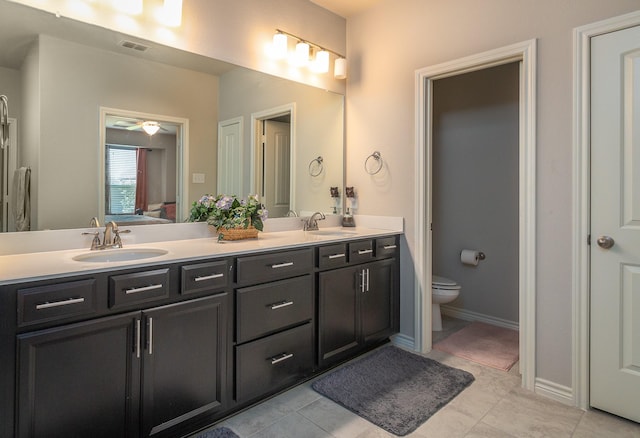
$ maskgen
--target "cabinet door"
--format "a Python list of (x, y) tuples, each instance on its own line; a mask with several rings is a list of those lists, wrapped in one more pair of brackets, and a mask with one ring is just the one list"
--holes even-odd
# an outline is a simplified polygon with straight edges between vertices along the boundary
[(140, 361), (137, 357), (138, 347), (140, 312), (116, 316), (19, 335), (17, 340), (19, 357), (18, 366), (18, 437), (106, 437), (104, 438), (138, 436), (138, 422)]
[(362, 332), (363, 342), (368, 343), (387, 338), (394, 333), (394, 322), (395, 304), (394, 300), (395, 282), (395, 259), (390, 259), (368, 264), (363, 267), (365, 271), (365, 283), (364, 292), (360, 293), (361, 303)]
[(361, 271), (351, 267), (347, 267), (319, 273), (318, 325), (319, 329), (318, 337), (319, 359), (321, 366), (337, 361), (345, 357), (358, 348), (359, 332), (358, 328), (360, 323), (358, 317), (357, 286), (359, 282), (357, 274)]
[(217, 295), (161, 307), (143, 312), (146, 328), (146, 346), (143, 354), (142, 377), (143, 381), (142, 420), (144, 437), (162, 434), (177, 434), (182, 422), (204, 420), (213, 416), (225, 406), (226, 370), (226, 353), (228, 293)]

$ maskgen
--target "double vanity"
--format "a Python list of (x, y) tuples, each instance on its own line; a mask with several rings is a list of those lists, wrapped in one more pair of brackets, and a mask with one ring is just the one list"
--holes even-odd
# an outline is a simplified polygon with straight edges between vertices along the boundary
[(129, 244), (120, 249), (97, 251), (73, 249), (0, 256), (0, 365), (0, 437), (88, 437), (186, 436), (224, 417), (324, 371), (387, 340), (399, 327), (399, 230), (376, 228), (334, 228), (311, 231), (298, 230), (261, 233), (259, 239), (217, 243), (214, 237)]

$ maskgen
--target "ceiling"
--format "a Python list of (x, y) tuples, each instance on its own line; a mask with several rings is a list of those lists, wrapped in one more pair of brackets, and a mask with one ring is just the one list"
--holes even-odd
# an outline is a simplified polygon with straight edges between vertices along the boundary
[(355, 15), (373, 6), (382, 0), (310, 0), (314, 3), (332, 12), (345, 18)]

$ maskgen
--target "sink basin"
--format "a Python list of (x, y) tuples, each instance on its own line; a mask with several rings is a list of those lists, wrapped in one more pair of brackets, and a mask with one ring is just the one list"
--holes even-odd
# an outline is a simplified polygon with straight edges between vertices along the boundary
[(81, 262), (93, 262), (97, 263), (114, 262), (139, 260), (161, 256), (167, 254), (168, 251), (162, 249), (150, 248), (138, 248), (132, 249), (125, 248), (121, 249), (111, 249), (99, 250), (81, 254), (73, 257), (73, 260)]
[(336, 230), (326, 229), (324, 230), (320, 229), (322, 230), (313, 231), (309, 231), (307, 232), (313, 235), (323, 236), (336, 237), (347, 237), (356, 235), (357, 233), (352, 231), (340, 230)]

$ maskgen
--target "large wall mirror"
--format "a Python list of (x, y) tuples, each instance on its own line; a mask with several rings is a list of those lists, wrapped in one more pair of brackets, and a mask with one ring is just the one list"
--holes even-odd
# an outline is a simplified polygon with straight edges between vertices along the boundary
[[(92, 217), (109, 218), (109, 213), (143, 215), (139, 223), (166, 222), (153, 220), (160, 205), (160, 219), (179, 222), (186, 218), (190, 204), (205, 194), (227, 193), (242, 196), (256, 193), (277, 202), (272, 217), (290, 214), (289, 209), (301, 214), (316, 211), (331, 212), (336, 204), (330, 195), (330, 187), (343, 187), (344, 97), (340, 95), (139, 39), (133, 41), (149, 48), (144, 51), (123, 47), (123, 42), (132, 40), (129, 36), (50, 14), (22, 5), (0, 0), (0, 94), (8, 95), (10, 117), (17, 120), (17, 164), (31, 167), (31, 190), (32, 230), (87, 227)], [(118, 157), (129, 156), (139, 149), (147, 152), (147, 163), (155, 161), (146, 181), (148, 188), (146, 209), (136, 205), (134, 200), (114, 197), (115, 184), (107, 178), (114, 169), (107, 169), (107, 151)], [(288, 149), (280, 148), (276, 159), (265, 160), (265, 142), (262, 132), (269, 114), (277, 108), (288, 108), (289, 124)], [(178, 131), (180, 139), (168, 140), (176, 146), (176, 162), (169, 163), (169, 149), (159, 144), (171, 134), (163, 131), (152, 136), (130, 127), (157, 118), (168, 131)], [(280, 178), (275, 192), (266, 192), (265, 170), (269, 162)], [(321, 173), (310, 172), (310, 165), (319, 157), (323, 157)], [(126, 208), (118, 210), (116, 202), (123, 202)]]

